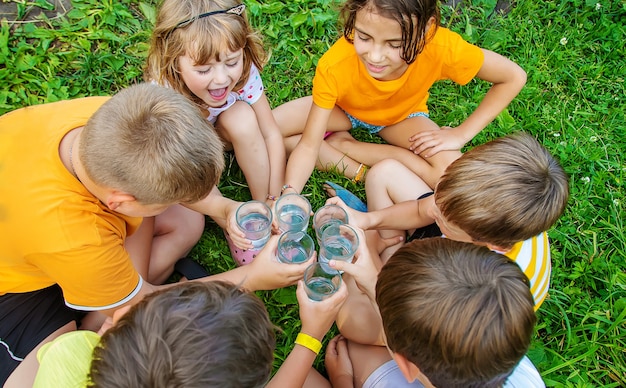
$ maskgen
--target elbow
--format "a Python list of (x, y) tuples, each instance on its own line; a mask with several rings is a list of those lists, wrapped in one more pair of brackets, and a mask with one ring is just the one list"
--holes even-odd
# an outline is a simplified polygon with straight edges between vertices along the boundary
[(527, 81), (527, 75), (526, 71), (519, 66), (516, 66), (516, 69), (514, 73), (514, 77), (515, 83), (519, 88), (520, 91), (525, 85)]

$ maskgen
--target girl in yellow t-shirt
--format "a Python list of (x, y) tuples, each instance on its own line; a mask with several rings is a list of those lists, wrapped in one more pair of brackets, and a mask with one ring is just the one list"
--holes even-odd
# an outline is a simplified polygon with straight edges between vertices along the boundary
[[(343, 36), (320, 59), (313, 82), (313, 95), (292, 101), (275, 108), (274, 115), (285, 138), (301, 134), (301, 138), (291, 153), (287, 165), (284, 191), (301, 191), (318, 160), (318, 167), (325, 167), (328, 161), (336, 163), (343, 157), (344, 166), (348, 166), (351, 158), (368, 166), (387, 158), (398, 159), (433, 187), (449, 163), (460, 156), (460, 149), (498, 115), (519, 92), (526, 82), (526, 73), (515, 63), (495, 53), (467, 43), (457, 34), (438, 25), (440, 16), (437, 0), (347, 0), (341, 12), (344, 23)], [(438, 80), (448, 79), (463, 85), (475, 77), (491, 82), (492, 86), (474, 112), (456, 128), (440, 127), (429, 118), (427, 104), (429, 87)], [(357, 142), (347, 132), (354, 127), (364, 127), (379, 135), (389, 144), (385, 145)], [(350, 177), (362, 178), (363, 167), (345, 169), (344, 173)], [(324, 143), (324, 136), (330, 132), (335, 132)]]

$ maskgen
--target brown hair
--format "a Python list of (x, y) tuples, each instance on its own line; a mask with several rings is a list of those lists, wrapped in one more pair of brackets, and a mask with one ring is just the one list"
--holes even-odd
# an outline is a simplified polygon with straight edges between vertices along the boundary
[(125, 314), (115, 326), (104, 334), (95, 351), (90, 373), (90, 387), (125, 387), (129, 388), (154, 387), (261, 387), (266, 384), (271, 373), (275, 343), (274, 329), (263, 303), (254, 295), (241, 290), (234, 284), (218, 281), (204, 283), (196, 282), (186, 282), (148, 296)]
[(381, 269), (376, 287), (376, 296), (389, 348), (394, 352), (402, 355), (417, 366), (433, 385), (440, 387), (500, 387), (528, 349), (536, 320), (534, 305), (527, 278), (516, 264), (504, 256), (483, 247), (442, 238), (430, 238), (411, 242), (400, 248)]
[(428, 23), (431, 18), (435, 20), (428, 34), (431, 38), (438, 27), (440, 17), (438, 0), (348, 0), (342, 8), (341, 13), (344, 25), (343, 35), (349, 42), (353, 42), (353, 38), (356, 16), (358, 11), (368, 8), (384, 17), (397, 21), (401, 28), (402, 34), (402, 42), (401, 57), (407, 64), (411, 64), (423, 50), (428, 40), (427, 31)]
[(222, 143), (210, 124), (203, 118), (198, 108), (187, 99), (172, 90), (151, 84), (140, 84), (121, 91), (101, 106), (85, 125), (80, 138), (80, 159), (89, 177), (96, 183), (110, 188), (122, 190), (134, 196), (138, 202), (145, 204), (170, 204), (182, 202), (194, 202), (206, 197), (218, 180), (224, 168), (223, 147)]
[[(250, 26), (245, 12), (240, 15), (227, 13), (221, 13), (199, 18), (200, 14), (215, 11), (226, 10), (241, 4), (241, 0), (165, 0), (161, 5), (153, 31), (144, 76), (144, 81), (153, 81), (170, 87), (189, 98), (197, 104), (202, 105), (203, 101), (192, 93), (181, 78), (178, 66), (178, 59), (185, 54), (192, 57), (196, 64), (204, 64), (213, 59), (220, 60), (220, 56), (226, 51), (233, 52), (243, 48), (243, 70), (242, 77), (236, 85), (234, 90), (238, 90), (247, 82), (252, 63), (261, 71), (267, 59), (260, 37)], [(193, 20), (184, 26), (176, 27), (180, 22)]]
[(435, 192), (435, 201), (443, 216), (471, 236), (474, 241), (487, 243), (507, 248), (518, 242), (523, 241), (549, 229), (563, 213), (569, 196), (568, 177), (556, 159), (535, 139), (531, 135), (521, 132), (499, 138), (474, 148), (464, 154), (449, 166), (438, 183)]

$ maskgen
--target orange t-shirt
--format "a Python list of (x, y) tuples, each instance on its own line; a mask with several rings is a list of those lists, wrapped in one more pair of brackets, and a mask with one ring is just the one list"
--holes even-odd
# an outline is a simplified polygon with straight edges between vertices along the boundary
[(141, 223), (141, 218), (128, 217), (111, 211), (89, 192), (64, 166), (59, 155), (59, 145), (64, 135), (73, 129), (83, 126), (96, 110), (107, 101), (108, 97), (92, 97), (23, 108), (0, 116), (0, 217), (0, 294), (30, 292), (56, 284), (62, 288), (66, 304), (71, 307), (83, 310), (95, 310), (111, 308), (126, 302), (140, 289), (142, 280), (136, 271), (124, 246), (125, 237), (135, 231)]
[(435, 81), (449, 79), (463, 86), (473, 79), (483, 64), (484, 56), (480, 48), (465, 41), (458, 34), (440, 26), (433, 37), (425, 46), (423, 51), (399, 79), (388, 81), (380, 81), (370, 76), (355, 51), (353, 45), (344, 38), (340, 39), (323, 55), (318, 64), (313, 82), (313, 102), (323, 109), (331, 109), (336, 105), (357, 119), (372, 125), (388, 126), (406, 119), (410, 114), (420, 112), (427, 113), (428, 91)]

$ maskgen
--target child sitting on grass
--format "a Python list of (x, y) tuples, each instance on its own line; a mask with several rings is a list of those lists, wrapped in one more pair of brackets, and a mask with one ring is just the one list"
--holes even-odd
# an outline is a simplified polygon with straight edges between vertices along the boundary
[[(373, 211), (362, 213), (349, 208), (337, 198), (331, 198), (327, 202), (344, 206), (349, 215), (350, 222), (364, 229), (378, 229), (367, 236), (370, 243), (378, 236), (392, 241), (393, 236), (402, 237), (418, 228), (412, 237), (443, 236), (449, 239), (482, 245), (505, 255), (517, 263), (529, 279), (536, 310), (548, 295), (551, 270), (550, 248), (546, 231), (553, 225), (563, 212), (567, 203), (569, 192), (567, 175), (557, 161), (538, 141), (528, 134), (516, 133), (489, 142), (471, 149), (450, 165), (437, 185), (433, 196), (429, 187), (416, 175), (396, 161), (386, 160), (372, 167), (366, 186), (368, 204)], [(352, 292), (354, 285), (349, 276), (344, 276), (351, 292), (346, 305), (354, 303), (369, 311), (368, 302), (357, 292)], [(358, 337), (350, 339), (366, 344), (379, 343), (373, 331), (347, 330), (351, 333), (358, 333)], [(360, 317), (341, 311), (338, 317), (340, 328), (359, 324)], [(402, 242), (385, 249), (381, 254), (382, 264), (400, 246)], [(436, 225), (427, 226), (435, 221)]]
[(145, 80), (170, 87), (184, 95), (196, 104), (208, 121), (212, 123), (227, 149), (232, 149), (246, 179), (253, 200), (265, 201), (278, 195), (283, 182), (286, 159), (282, 136), (276, 123), (266, 96), (260, 73), (267, 57), (258, 34), (249, 25), (244, 4), (238, 0), (165, 0), (160, 7), (152, 35), (151, 45), (146, 64)]
[(326, 351), (326, 367), (333, 387), (400, 388), (449, 388), (544, 387), (539, 374), (526, 356), (536, 320), (527, 278), (514, 263), (507, 258), (484, 247), (440, 238), (431, 238), (411, 242), (398, 249), (378, 273), (367, 251), (360, 255), (354, 264), (337, 261), (336, 266), (352, 276), (361, 290), (379, 310), (387, 347), (360, 345), (339, 336), (332, 340)]
[[(82, 386), (103, 387), (215, 387), (302, 387), (318, 350), (311, 345), (321, 346), (321, 341), (331, 325), (347, 294), (345, 286), (330, 298), (320, 302), (308, 300), (301, 281), (296, 293), (300, 307), (302, 329), (295, 346), (275, 376), (268, 382), (273, 366), (275, 342), (275, 329), (261, 300), (255, 296), (230, 283), (217, 281), (208, 283), (186, 282), (152, 294), (126, 312), (101, 338), (93, 332), (73, 332), (57, 339), (39, 352), (40, 365), (34, 388)], [(83, 355), (82, 359), (76, 359), (76, 354)]]
[[(0, 235), (4, 236), (0, 249), (0, 384), (8, 388), (32, 386), (37, 349), (60, 335), (77, 328), (77, 311), (100, 312), (108, 316), (122, 306), (135, 304), (146, 295), (164, 286), (157, 286), (172, 273), (175, 263), (194, 246), (201, 234), (189, 232), (189, 210), (228, 219), (238, 204), (212, 193), (224, 167), (221, 141), (191, 101), (172, 90), (149, 84), (139, 84), (121, 91), (112, 97), (90, 97), (23, 108), (0, 116), (0, 181), (12, 183), (0, 189)], [(202, 280), (227, 280), (253, 290), (278, 288), (293, 284), (302, 277), (306, 264), (284, 265), (274, 260), (276, 237), (270, 239), (266, 247), (251, 265), (234, 269)]]
[[(342, 7), (343, 35), (319, 60), (313, 82), (312, 96), (288, 102), (273, 110), (284, 137), (301, 136), (289, 157), (284, 181), (294, 191), (301, 192), (318, 160), (327, 158), (322, 147), (326, 132), (334, 132), (329, 138), (341, 157), (332, 164), (341, 164), (344, 153), (350, 158), (370, 166), (386, 158), (398, 159), (433, 187), (449, 163), (460, 156), (460, 149), (495, 118), (521, 90), (526, 81), (526, 73), (517, 64), (498, 54), (468, 43), (458, 34), (440, 26), (439, 0), (347, 0)], [(464, 85), (476, 77), (491, 83), (491, 87), (475, 110), (456, 128), (441, 127), (429, 118), (427, 103), (431, 86), (437, 81), (448, 80)], [(360, 142), (342, 135), (357, 127), (367, 128), (372, 134), (377, 134), (389, 144), (382, 145)], [(358, 175), (360, 169), (349, 168), (349, 172)]]

